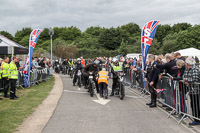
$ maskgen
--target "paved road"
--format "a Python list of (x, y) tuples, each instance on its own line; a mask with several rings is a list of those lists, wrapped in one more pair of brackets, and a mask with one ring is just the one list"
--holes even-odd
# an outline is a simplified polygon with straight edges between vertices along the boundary
[(45, 133), (188, 133), (189, 131), (170, 118), (166, 118), (166, 114), (157, 108), (150, 108), (145, 105), (145, 101), (140, 97), (126, 88), (126, 95), (129, 95), (123, 101), (116, 97), (108, 97), (111, 101), (105, 105), (102, 105), (93, 101), (93, 100), (97, 100), (97, 96), (91, 97), (89, 95), (83, 87), (79, 89), (78, 86), (72, 86), (72, 81), (68, 75), (60, 75), (63, 81), (64, 89), (62, 96), (56, 109), (53, 115), (42, 132)]

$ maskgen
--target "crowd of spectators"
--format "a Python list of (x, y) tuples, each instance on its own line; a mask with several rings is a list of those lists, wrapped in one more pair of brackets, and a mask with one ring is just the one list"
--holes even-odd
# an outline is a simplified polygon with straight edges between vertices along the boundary
[[(13, 61), (12, 62), (11, 57), (7, 57), (7, 56), (2, 59), (1, 57), (0, 60), (0, 93), (1, 95), (3, 91), (5, 94), (4, 95), (5, 98), (11, 97), (9, 96), (11, 95), (7, 94), (8, 91), (5, 92), (5, 90), (7, 90), (11, 87), (9, 82), (7, 82), (9, 78), (10, 77), (5, 77), (7, 78), (6, 80), (4, 76), (3, 78), (3, 74), (5, 73), (9, 73), (7, 72), (3, 72), (4, 69), (2, 64), (6, 63), (9, 67), (10, 65)], [(31, 70), (36, 70), (37, 73), (39, 69), (40, 70), (41, 70), (45, 68), (46, 68), (48, 77), (51, 73), (52, 75), (51, 66), (52, 68), (52, 63), (50, 59), (43, 57), (45, 58), (39, 58), (35, 57), (33, 58), (32, 59), (31, 66)], [(18, 85), (20, 81), (23, 82), (23, 76), (22, 74), (24, 66), (23, 60), (17, 57), (15, 57), (15, 63), (16, 67), (19, 72), (18, 73), (18, 82), (16, 82)], [(39, 81), (37, 81), (36, 84), (39, 84)], [(38, 79), (41, 77), (37, 77)], [(1, 100), (4, 98), (0, 98)], [(6, 70), (7, 71), (10, 69)]]
[[(186, 93), (189, 93), (190, 99), (190, 107), (192, 111), (192, 115), (195, 117), (200, 119), (200, 108), (199, 104), (200, 96), (200, 86), (198, 83), (200, 83), (200, 74), (199, 61), (198, 57), (184, 57), (178, 52), (176, 53), (169, 53), (165, 55), (155, 55), (155, 59), (153, 65), (153, 67), (158, 69), (160, 74), (158, 75), (158, 79), (162, 81), (162, 75), (167, 76), (169, 77), (167, 78), (172, 80), (168, 80), (169, 84), (171, 85), (173, 90), (171, 90), (171, 97), (176, 97), (176, 95), (174, 91), (174, 86), (175, 82), (179, 82), (179, 87), (181, 87), (179, 91), (180, 93), (179, 97), (180, 105), (181, 112), (186, 113), (187, 113), (187, 109), (185, 101), (186, 99)], [(148, 69), (152, 66), (152, 63), (147, 60), (146, 63), (145, 69), (143, 70), (141, 65), (142, 63), (142, 57), (140, 56), (138, 60), (131, 58), (127, 58), (124, 63), (124, 67), (129, 69), (137, 73), (143, 72), (147, 73)], [(193, 119), (195, 120), (189, 124), (191, 125), (199, 125), (200, 121), (196, 119)], [(173, 99), (173, 103), (166, 103), (173, 107), (174, 107), (176, 102), (176, 98)], [(180, 114), (180, 119), (183, 115), (184, 114)], [(144, 82), (140, 82), (141, 85)], [(195, 87), (194, 85), (197, 83)], [(168, 101), (168, 99), (165, 100)]]

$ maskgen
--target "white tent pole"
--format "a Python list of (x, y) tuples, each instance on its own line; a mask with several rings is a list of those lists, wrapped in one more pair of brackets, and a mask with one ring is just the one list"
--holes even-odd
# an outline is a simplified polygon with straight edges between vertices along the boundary
[(12, 57), (11, 61), (13, 59), (14, 53), (14, 47), (12, 45)]

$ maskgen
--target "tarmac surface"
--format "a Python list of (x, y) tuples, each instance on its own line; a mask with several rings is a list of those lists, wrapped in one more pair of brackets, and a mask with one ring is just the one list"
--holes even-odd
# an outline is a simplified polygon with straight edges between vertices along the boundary
[[(63, 83), (63, 90), (62, 95), (54, 112), (52, 116), (42, 131), (42, 133), (189, 133), (190, 131), (186, 128), (179, 124), (173, 119), (167, 117), (166, 113), (157, 108), (150, 108), (145, 105), (145, 100), (130, 89), (126, 86), (126, 96), (124, 100), (120, 100), (118, 96), (110, 97), (106, 100), (101, 98), (100, 99), (98, 94), (94, 95), (94, 97), (90, 97), (89, 93), (87, 91), (83, 86), (80, 89), (77, 85), (73, 86), (71, 78), (67, 75), (59, 75), (62, 79)], [(108, 84), (111, 88), (112, 82), (112, 78)], [(110, 89), (109, 92), (110, 95)]]

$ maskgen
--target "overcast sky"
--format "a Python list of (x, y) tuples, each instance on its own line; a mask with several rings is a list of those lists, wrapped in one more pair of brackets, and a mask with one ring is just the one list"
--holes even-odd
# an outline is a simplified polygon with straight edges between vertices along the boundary
[(20, 30), (24, 27), (38, 28), (42, 28), (40, 29), (51, 27), (76, 26), (83, 31), (87, 28), (91, 26), (111, 27), (115, 27), (132, 22), (134, 22), (142, 27), (148, 20), (160, 20), (160, 24), (171, 24), (183, 22), (187, 22), (193, 24), (200, 24), (200, 0), (0, 0), (0, 31), (4, 30), (9, 32), (13, 34), (18, 30)]

